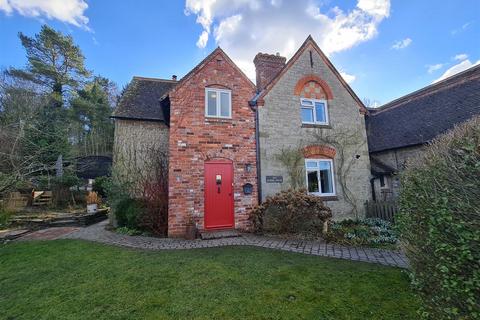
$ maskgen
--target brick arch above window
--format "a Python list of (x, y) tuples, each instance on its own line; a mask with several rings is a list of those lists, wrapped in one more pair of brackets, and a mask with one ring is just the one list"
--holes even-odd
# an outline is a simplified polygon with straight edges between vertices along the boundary
[(304, 158), (309, 159), (316, 159), (320, 158), (334, 159), (334, 158), (336, 154), (336, 150), (334, 148), (324, 145), (310, 145), (303, 148), (303, 152)]
[(205, 88), (220, 89), (228, 90), (232, 90), (233, 89), (225, 84), (217, 83), (218, 82), (213, 82), (211, 83), (207, 83), (205, 86)]
[(301, 96), (306, 98), (332, 100), (333, 98), (333, 94), (331, 89), (325, 81), (319, 77), (315, 75), (307, 75), (300, 79), (297, 83), (294, 89), (294, 95)]

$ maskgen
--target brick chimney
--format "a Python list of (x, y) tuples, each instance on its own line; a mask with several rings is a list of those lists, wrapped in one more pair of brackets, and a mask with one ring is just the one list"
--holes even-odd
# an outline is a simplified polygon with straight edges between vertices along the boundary
[(277, 53), (276, 55), (270, 54), (258, 53), (255, 57), (253, 62), (255, 66), (256, 72), (256, 82), (257, 90), (259, 91), (263, 90), (266, 85), (277, 75), (284, 66), (286, 62), (286, 58), (281, 56)]

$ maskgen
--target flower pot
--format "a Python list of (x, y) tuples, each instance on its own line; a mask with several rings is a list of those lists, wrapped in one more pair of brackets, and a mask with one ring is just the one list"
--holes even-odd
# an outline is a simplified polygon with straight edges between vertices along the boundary
[(190, 224), (186, 226), (186, 230), (185, 237), (186, 240), (195, 240), (196, 236), (196, 226), (192, 224)]
[(97, 212), (97, 204), (87, 204), (87, 213), (93, 213)]

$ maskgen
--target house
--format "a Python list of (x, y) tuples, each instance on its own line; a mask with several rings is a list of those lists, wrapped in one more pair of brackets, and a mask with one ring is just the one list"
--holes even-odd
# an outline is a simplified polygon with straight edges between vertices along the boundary
[[(200, 231), (235, 228), (247, 230), (250, 226), (248, 219), (250, 210), (268, 196), (291, 187), (306, 187), (310, 193), (321, 196), (333, 210), (335, 219), (362, 217), (365, 200), (370, 199), (370, 170), (364, 117), (368, 111), (310, 36), (288, 62), (282, 56), (259, 53), (254, 60), (257, 78), (256, 85), (238, 68), (221, 48), (216, 49), (180, 80), (134, 77), (121, 99), (113, 116), (115, 123), (114, 168), (122, 167), (132, 180), (130, 186), (134, 186), (142, 176), (155, 173), (158, 163), (168, 162), (168, 236), (173, 237), (183, 236), (189, 223), (194, 222)], [(141, 190), (132, 193), (140, 195)]]
[(151, 166), (155, 164), (157, 155), (161, 154), (168, 158), (168, 189), (169, 197), (168, 220), (168, 236), (173, 237), (184, 236), (189, 221), (194, 221), (201, 231), (231, 228), (248, 229), (248, 213), (257, 203), (257, 182), (255, 126), (255, 113), (249, 102), (255, 91), (255, 86), (233, 62), (222, 49), (217, 48), (179, 81), (134, 77), (113, 115), (115, 119), (115, 166), (124, 158), (129, 171), (139, 168), (143, 171), (150, 171)]
[(428, 143), (433, 139), (451, 129), (456, 125), (466, 121), (476, 115), (480, 114), (480, 66), (476, 66), (395, 100), (377, 109), (370, 109), (367, 119), (367, 128), (369, 149), (374, 179), (372, 181), (373, 194), (376, 200), (392, 199), (397, 197), (400, 189), (400, 183), (398, 173), (403, 170), (408, 159), (420, 155)]
[(365, 124), (367, 109), (311, 37), (309, 36), (289, 61), (278, 55), (260, 53), (255, 56), (257, 94), (250, 103), (256, 108), (258, 115), (259, 183), (261, 200), (282, 190), (291, 187), (306, 187), (308, 192), (320, 196), (332, 210), (334, 219), (352, 218), (364, 216), (364, 202), (370, 198), (370, 165)]

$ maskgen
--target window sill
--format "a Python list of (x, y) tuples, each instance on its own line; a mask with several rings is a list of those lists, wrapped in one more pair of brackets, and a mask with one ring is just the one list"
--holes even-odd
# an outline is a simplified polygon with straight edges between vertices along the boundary
[(205, 122), (208, 123), (232, 123), (232, 118), (225, 118), (209, 117), (205, 117)]
[(332, 128), (331, 125), (319, 124), (310, 124), (302, 123), (301, 127), (304, 128), (315, 128), (326, 129), (330, 129)]
[(321, 200), (326, 201), (338, 201), (338, 196), (319, 196)]

